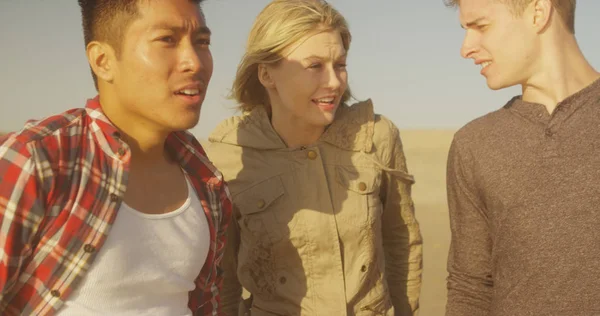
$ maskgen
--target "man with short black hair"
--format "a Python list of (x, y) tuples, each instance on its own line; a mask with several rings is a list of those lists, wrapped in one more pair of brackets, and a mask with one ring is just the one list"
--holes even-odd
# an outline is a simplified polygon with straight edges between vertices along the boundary
[(29, 121), (22, 130), (3, 137), (0, 148), (0, 315), (220, 315), (221, 262), (225, 241), (225, 232), (230, 220), (231, 204), (228, 190), (220, 172), (211, 164), (199, 142), (187, 131), (198, 123), (201, 107), (212, 73), (213, 63), (209, 47), (210, 33), (201, 10), (199, 0), (79, 0), (82, 14), (86, 52), (98, 93), (84, 108), (76, 109), (38, 121)]

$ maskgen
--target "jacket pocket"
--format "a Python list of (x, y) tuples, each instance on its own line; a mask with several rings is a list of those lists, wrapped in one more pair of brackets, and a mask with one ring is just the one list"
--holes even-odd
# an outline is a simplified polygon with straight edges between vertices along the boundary
[(334, 198), (334, 207), (339, 208), (335, 211), (342, 220), (351, 225), (355, 225), (361, 228), (366, 226), (370, 226), (378, 220), (381, 215), (382, 210), (379, 195), (381, 179), (381, 174), (378, 170), (371, 168), (357, 168), (353, 166), (337, 166), (335, 176), (338, 187), (336, 196)]
[(233, 200), (241, 215), (239, 222), (241, 228), (257, 238), (261, 238), (268, 236), (269, 240), (274, 243), (289, 235), (289, 227), (279, 222), (276, 217), (276, 214), (283, 203), (285, 192), (282, 181), (279, 176), (275, 176), (253, 185), (249, 188), (235, 196)]

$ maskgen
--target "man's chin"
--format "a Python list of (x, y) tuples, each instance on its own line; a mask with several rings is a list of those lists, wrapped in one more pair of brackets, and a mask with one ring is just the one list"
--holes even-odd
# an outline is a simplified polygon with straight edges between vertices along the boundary
[(187, 124), (184, 126), (183, 127), (184, 130), (188, 130), (193, 128), (197, 126), (199, 122), (199, 120), (198, 119), (193, 122), (191, 122)]
[(486, 83), (489, 89), (490, 89), (495, 91), (513, 87), (518, 85), (522, 83), (518, 80), (506, 80), (507, 78), (503, 79), (496, 76), (494, 77), (486, 77)]
[(486, 82), (489, 89), (496, 91), (511, 87), (512, 86), (515, 84), (508, 84), (500, 82), (495, 82), (491, 80), (488, 79)]
[(177, 122), (172, 122), (176, 124), (171, 124), (170, 129), (173, 131), (185, 131), (193, 128), (197, 126), (199, 122), (200, 117), (199, 115), (195, 115), (191, 117), (186, 117), (182, 119)]

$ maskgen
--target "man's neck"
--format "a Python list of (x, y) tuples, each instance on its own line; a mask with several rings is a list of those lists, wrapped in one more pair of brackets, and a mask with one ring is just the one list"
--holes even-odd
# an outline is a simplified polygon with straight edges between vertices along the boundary
[(108, 94), (100, 94), (100, 103), (104, 113), (115, 127), (121, 132), (123, 141), (127, 143), (131, 151), (132, 162), (132, 166), (144, 166), (169, 163), (170, 159), (166, 153), (165, 146), (166, 139), (169, 133), (165, 131), (158, 130), (134, 114), (131, 114)]
[(546, 47), (542, 48), (543, 53), (537, 67), (537, 71), (522, 87), (523, 101), (545, 105), (549, 113), (552, 113), (558, 104), (565, 99), (583, 89), (598, 79), (600, 75), (589, 63), (586, 59), (578, 46), (574, 36), (566, 36), (558, 40), (547, 43)]

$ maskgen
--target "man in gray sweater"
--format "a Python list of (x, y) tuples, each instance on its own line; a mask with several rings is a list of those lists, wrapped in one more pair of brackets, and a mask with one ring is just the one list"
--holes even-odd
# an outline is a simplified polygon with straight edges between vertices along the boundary
[(461, 25), (466, 31), (461, 53), (464, 58), (475, 60), (490, 89), (496, 90), (517, 85), (522, 86), (522, 94), (513, 98), (501, 108), (469, 123), (456, 133), (449, 153), (447, 171), (447, 186), (452, 238), (448, 261), (448, 296), (446, 316), (485, 316), (558, 315), (581, 316), (600, 315), (600, 75), (586, 60), (579, 48), (574, 35), (575, 0), (459, 0), (446, 3), (458, 7)]

